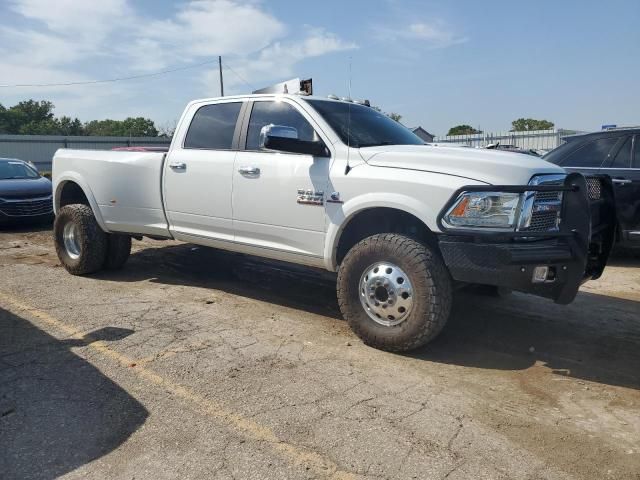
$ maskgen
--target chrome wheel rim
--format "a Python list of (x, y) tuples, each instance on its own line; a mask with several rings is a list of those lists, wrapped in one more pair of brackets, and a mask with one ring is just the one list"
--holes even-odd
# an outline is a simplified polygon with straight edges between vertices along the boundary
[(413, 289), (409, 276), (397, 266), (388, 262), (378, 262), (367, 268), (361, 276), (359, 284), (361, 304), (369, 317), (377, 323), (386, 326), (394, 326), (404, 322), (411, 312), (413, 304)]
[(78, 229), (75, 223), (69, 222), (64, 226), (63, 233), (63, 241), (66, 252), (69, 257), (74, 260), (80, 257), (81, 251), (79, 240), (79, 236)]

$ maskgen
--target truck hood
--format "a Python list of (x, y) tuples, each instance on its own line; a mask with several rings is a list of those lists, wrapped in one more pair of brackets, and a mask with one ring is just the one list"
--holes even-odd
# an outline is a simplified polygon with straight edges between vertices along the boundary
[(491, 150), (460, 147), (449, 147), (426, 145), (395, 145), (391, 146), (368, 147), (360, 148), (360, 154), (369, 165), (383, 167), (425, 171), (458, 176), (485, 183), (497, 185), (526, 185), (535, 174), (553, 174), (564, 173), (563, 169), (544, 160), (530, 155)]

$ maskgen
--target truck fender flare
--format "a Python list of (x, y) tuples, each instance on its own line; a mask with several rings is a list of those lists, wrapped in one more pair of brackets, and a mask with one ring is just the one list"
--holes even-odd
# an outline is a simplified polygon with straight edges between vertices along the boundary
[(338, 266), (336, 256), (342, 233), (354, 217), (366, 210), (377, 208), (387, 208), (399, 210), (412, 215), (417, 218), (433, 232), (439, 232), (436, 221), (438, 212), (434, 212), (427, 204), (407, 195), (386, 193), (382, 198), (377, 193), (368, 193), (346, 201), (341, 207), (334, 212), (328, 212), (328, 221), (324, 253), (325, 267), (331, 271), (336, 271)]
[(68, 171), (63, 173), (56, 177), (55, 182), (54, 213), (58, 213), (60, 202), (60, 197), (65, 184), (69, 182), (72, 182), (78, 185), (82, 190), (89, 203), (97, 222), (103, 231), (108, 233), (109, 231), (104, 221), (98, 204), (92, 191), (89, 186), (79, 174), (75, 172)]

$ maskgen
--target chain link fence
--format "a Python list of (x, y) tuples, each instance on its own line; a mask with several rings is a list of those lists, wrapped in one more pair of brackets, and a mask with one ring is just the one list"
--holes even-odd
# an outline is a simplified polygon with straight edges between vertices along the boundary
[(562, 129), (546, 130), (515, 132), (515, 131), (491, 133), (483, 133), (467, 135), (443, 136), (434, 138), (434, 143), (448, 143), (463, 144), (472, 147), (482, 148), (488, 145), (498, 143), (504, 146), (509, 145), (519, 149), (545, 151), (549, 151), (561, 145), (564, 137), (586, 132)]

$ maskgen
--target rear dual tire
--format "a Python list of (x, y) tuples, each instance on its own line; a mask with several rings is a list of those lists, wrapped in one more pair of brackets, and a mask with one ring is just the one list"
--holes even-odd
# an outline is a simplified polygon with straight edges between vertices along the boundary
[(384, 350), (398, 352), (409, 351), (423, 346), (438, 335), (448, 320), (452, 301), (452, 287), (449, 273), (439, 255), (430, 247), (411, 238), (397, 234), (379, 234), (363, 239), (348, 252), (340, 266), (338, 274), (337, 290), (340, 309), (351, 328), (367, 345)]
[(115, 234), (108, 234), (107, 237), (108, 244), (107, 251), (104, 263), (104, 268), (111, 270), (121, 269), (129, 257), (131, 250), (131, 238), (129, 235)]
[(60, 262), (68, 272), (74, 275), (84, 275), (94, 273), (104, 268), (111, 269), (121, 268), (129, 257), (131, 246), (131, 239), (128, 235), (107, 234), (100, 228), (90, 207), (83, 204), (71, 204), (63, 207), (59, 210), (54, 223), (54, 235), (56, 251)]

